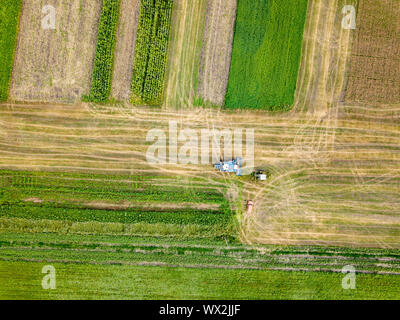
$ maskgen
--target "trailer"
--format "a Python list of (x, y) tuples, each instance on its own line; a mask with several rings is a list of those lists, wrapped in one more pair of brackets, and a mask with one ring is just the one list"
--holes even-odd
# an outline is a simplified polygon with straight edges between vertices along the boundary
[(267, 179), (267, 175), (264, 170), (257, 170), (254, 174), (254, 175), (256, 179), (257, 180), (262, 181), (266, 181)]
[(248, 200), (246, 206), (246, 212), (248, 215), (252, 213), (254, 206), (254, 202), (252, 200)]

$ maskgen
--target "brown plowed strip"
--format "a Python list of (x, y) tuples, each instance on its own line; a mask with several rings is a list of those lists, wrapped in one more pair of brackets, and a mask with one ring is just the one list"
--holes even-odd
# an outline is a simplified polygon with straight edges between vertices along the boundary
[(207, 12), (202, 52), (199, 75), (199, 81), (197, 94), (207, 102), (217, 105), (222, 105), (224, 101), (229, 77), (234, 29), (236, 16), (237, 0), (208, 0)]
[(121, 3), (120, 14), (120, 18), (117, 32), (114, 62), (114, 66), (112, 88), (112, 97), (113, 97), (119, 100), (128, 100), (130, 96), (130, 91), (132, 76), (132, 72), (135, 50), (136, 39), (137, 33), (137, 29), (139, 18), (140, 0), (122, 0)]

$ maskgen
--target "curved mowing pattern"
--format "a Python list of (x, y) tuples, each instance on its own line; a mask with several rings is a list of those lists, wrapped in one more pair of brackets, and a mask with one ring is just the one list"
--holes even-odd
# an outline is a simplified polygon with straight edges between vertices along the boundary
[(308, 0), (238, 0), (237, 17), (234, 40), (231, 68), (225, 105), (229, 108), (245, 108), (275, 110), (287, 110), (293, 104), (300, 61), (302, 43)]
[(162, 103), (164, 79), (169, 38), (173, 0), (143, 0), (141, 3), (135, 58), (133, 70), (131, 103), (140, 104), (158, 105)]
[(2, 0), (0, 3), (0, 101), (7, 101), (14, 58), (14, 54), (18, 29), (19, 16), (21, 11), (22, 4), (22, 0)]
[(104, 0), (100, 23), (98, 37), (97, 47), (94, 66), (92, 80), (92, 86), (90, 94), (90, 100), (97, 102), (102, 102), (107, 101), (111, 91), (111, 86), (113, 66), (116, 31), (119, 15), (120, 0)]

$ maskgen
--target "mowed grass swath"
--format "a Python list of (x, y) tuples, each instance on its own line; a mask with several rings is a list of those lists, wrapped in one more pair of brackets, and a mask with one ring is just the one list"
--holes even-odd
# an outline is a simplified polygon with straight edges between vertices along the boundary
[(168, 50), (169, 34), (170, 29), (173, 0), (142, 0), (141, 4), (138, 31), (136, 43), (136, 50), (133, 70), (131, 103), (140, 104), (159, 105), (162, 103), (164, 88), (164, 80)]
[(115, 42), (116, 40), (116, 32), (119, 16), (120, 0), (103, 0), (103, 5), (99, 28), (96, 53), (92, 78), (92, 85), (89, 100), (96, 102), (104, 102), (108, 100), (111, 92), (111, 86), (113, 67)]
[(22, 0), (2, 0), (0, 3), (0, 101), (5, 101), (7, 100), (14, 60), (14, 55), (17, 39), (19, 19), (22, 5)]
[(301, 55), (302, 42), (308, 4), (308, 0), (238, 0), (237, 16), (234, 39), (231, 68), (225, 104), (229, 108), (240, 108), (265, 109), (274, 111), (281, 110), (288, 110), (293, 103)]

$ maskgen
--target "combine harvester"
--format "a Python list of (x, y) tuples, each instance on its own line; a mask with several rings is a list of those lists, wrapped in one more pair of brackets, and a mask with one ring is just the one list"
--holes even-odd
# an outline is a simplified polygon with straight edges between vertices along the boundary
[[(221, 172), (226, 173), (236, 173), (237, 176), (242, 176), (243, 174), (242, 170), (241, 169), (243, 165), (243, 159), (239, 157), (237, 157), (237, 158), (230, 161), (221, 161), (213, 166)], [(255, 170), (251, 175), (257, 180), (262, 181), (266, 181), (267, 179), (267, 175), (264, 170)]]
[[(242, 158), (237, 157), (236, 159), (229, 161), (221, 161), (213, 166), (221, 172), (226, 173), (236, 173), (237, 176), (242, 176), (242, 172), (241, 167), (243, 166), (243, 162)], [(259, 170), (253, 171), (252, 175), (256, 180), (261, 181), (266, 181), (267, 179), (267, 175), (264, 170)], [(252, 214), (255, 203), (251, 200), (247, 200), (246, 203), (246, 212), (248, 215)]]
[(230, 161), (221, 161), (218, 163), (214, 165), (216, 169), (220, 171), (220, 172), (229, 173), (236, 173), (237, 176), (241, 176), (242, 175), (241, 166), (243, 165), (243, 161), (241, 157), (240, 159), (239, 157), (235, 159)]

